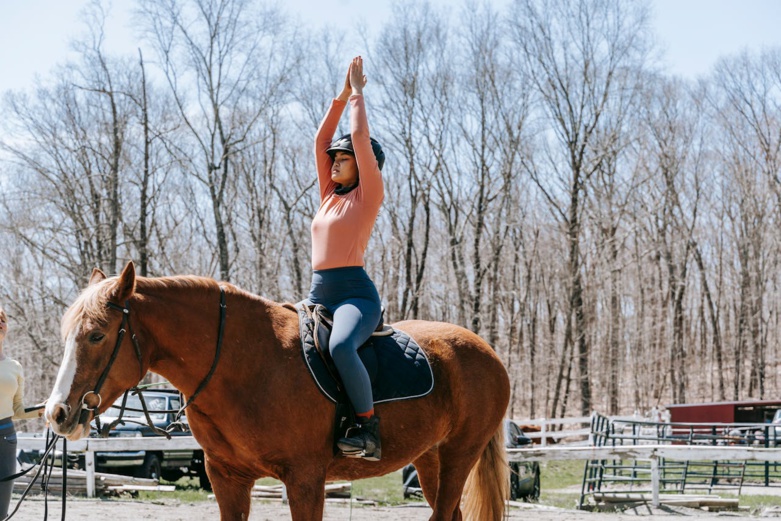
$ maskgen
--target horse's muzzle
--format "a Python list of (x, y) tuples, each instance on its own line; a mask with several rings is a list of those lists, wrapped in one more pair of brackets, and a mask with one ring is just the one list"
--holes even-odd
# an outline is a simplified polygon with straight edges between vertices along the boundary
[(80, 417), (80, 410), (73, 412), (71, 407), (65, 403), (51, 402), (47, 404), (45, 411), (45, 417), (56, 434), (63, 436), (72, 441), (80, 439), (88, 435), (90, 430), (88, 421), (84, 423), (79, 423)]

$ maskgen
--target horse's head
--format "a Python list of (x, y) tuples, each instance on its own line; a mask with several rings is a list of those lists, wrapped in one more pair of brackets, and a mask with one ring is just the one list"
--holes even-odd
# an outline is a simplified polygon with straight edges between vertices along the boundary
[(65, 347), (64, 355), (53, 390), (47, 402), (45, 414), (55, 432), (71, 439), (78, 439), (87, 435), (90, 429), (89, 424), (94, 416), (103, 412), (127, 389), (135, 385), (146, 371), (133, 346), (128, 323), (129, 313), (122, 310), (134, 294), (136, 281), (134, 266), (129, 262), (119, 277), (108, 278), (98, 269), (94, 269), (88, 285), (63, 316), (61, 329)]

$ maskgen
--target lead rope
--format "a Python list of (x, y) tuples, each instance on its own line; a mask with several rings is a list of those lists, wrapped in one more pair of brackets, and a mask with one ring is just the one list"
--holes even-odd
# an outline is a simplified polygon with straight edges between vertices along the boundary
[(65, 521), (66, 507), (67, 474), (67, 439), (62, 437), (63, 443), (62, 470), (62, 486), (61, 501), (62, 505), (61, 510), (62, 513), (61, 518), (62, 521)]
[[(52, 452), (57, 442), (61, 438), (63, 442), (62, 461), (62, 505), (61, 520), (65, 521), (66, 511), (67, 469), (67, 440), (47, 429), (46, 434), (46, 447), (37, 471), (22, 494), (13, 511), (5, 517), (4, 521), (10, 519), (16, 514), (35, 482), (42, 473), (41, 487), (44, 491), (44, 521), (48, 520), (48, 499), (49, 485), (54, 465), (55, 454)], [(179, 409), (174, 423), (179, 423), (185, 410), (208, 383), (216, 369), (220, 356), (224, 332), (224, 325), (226, 312), (225, 293), (224, 287), (220, 285), (220, 318), (218, 330), (218, 337), (215, 355), (211, 368), (196, 390), (184, 406)], [(119, 332), (118, 339), (108, 365), (99, 379), (94, 394), (98, 393), (112, 365), (116, 358), (126, 330), (131, 328), (131, 339), (140, 363), (141, 359), (140, 348), (129, 322), (129, 306), (121, 307), (109, 302), (108, 306), (123, 313), (122, 325)], [(122, 423), (122, 415), (124, 411), (128, 392), (132, 390), (138, 394), (147, 420), (152, 429), (170, 439), (170, 432), (160, 429), (153, 425), (141, 391), (138, 386), (125, 392), (119, 418), (116, 422), (112, 422), (106, 432), (118, 423)], [(0, 478), (0, 482), (14, 480), (32, 471), (37, 466), (33, 465), (25, 470), (4, 478)], [(96, 415), (96, 422), (100, 433), (99, 416)], [(88, 409), (83, 409), (81, 413), (82, 417)]]
[(40, 481), (41, 487), (44, 492), (44, 521), (48, 520), (48, 499), (49, 483), (51, 479), (51, 475), (54, 465), (54, 449), (58, 440), (62, 438), (63, 442), (63, 453), (62, 460), (63, 470), (62, 493), (62, 505), (61, 520), (65, 521), (66, 509), (67, 467), (67, 443), (66, 439), (58, 435), (52, 433), (51, 429), (47, 429), (46, 434), (46, 447), (40, 463), (30, 467), (10, 476), (0, 479), (0, 481), (10, 481), (27, 474), (32, 470), (38, 468), (36, 472), (23, 492), (14, 509), (11, 513), (6, 516), (5, 520), (11, 519), (17, 512), (29, 493), (39, 476), (42, 476)]

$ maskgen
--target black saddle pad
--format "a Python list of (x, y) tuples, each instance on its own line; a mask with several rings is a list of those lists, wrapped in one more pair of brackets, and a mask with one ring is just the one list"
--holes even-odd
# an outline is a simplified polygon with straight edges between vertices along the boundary
[[(428, 360), (420, 346), (407, 334), (394, 328), (392, 334), (387, 336), (373, 336), (359, 348), (358, 354), (366, 367), (371, 381), (374, 404), (421, 397), (430, 393), (434, 385), (433, 374)], [(347, 403), (346, 394), (333, 366), (329, 367), (315, 345), (313, 329), (314, 322), (304, 305), (300, 303), (296, 306), (299, 318), (303, 355), (311, 374), (323, 394), (335, 403)]]

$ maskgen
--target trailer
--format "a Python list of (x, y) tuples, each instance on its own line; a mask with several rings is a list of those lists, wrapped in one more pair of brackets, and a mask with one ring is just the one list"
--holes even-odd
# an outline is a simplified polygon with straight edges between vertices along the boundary
[(758, 400), (756, 401), (739, 401), (681, 404), (671, 404), (666, 406), (670, 414), (670, 421), (674, 423), (751, 423), (755, 424), (766, 423), (772, 423), (777, 411), (781, 410), (781, 400)]

